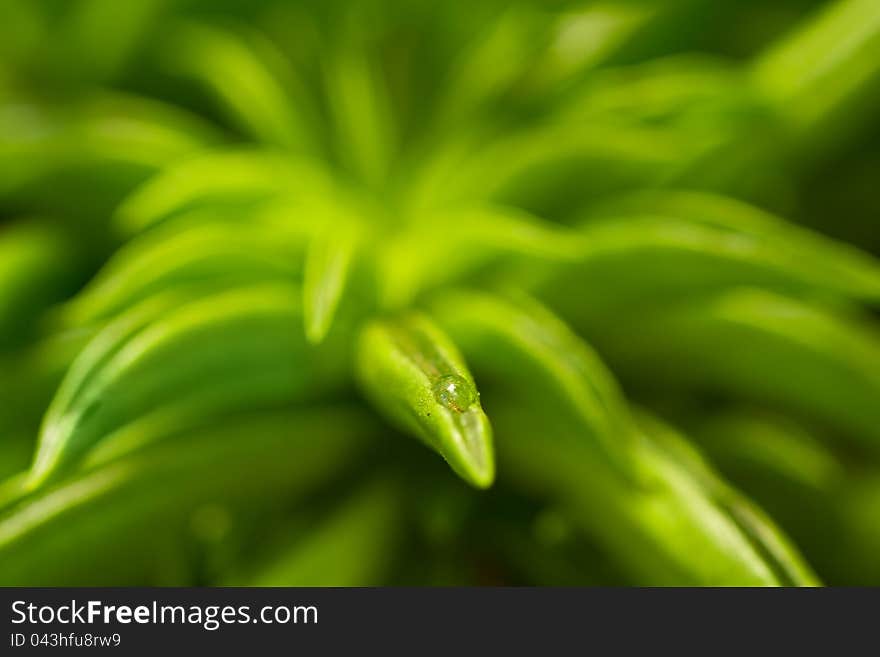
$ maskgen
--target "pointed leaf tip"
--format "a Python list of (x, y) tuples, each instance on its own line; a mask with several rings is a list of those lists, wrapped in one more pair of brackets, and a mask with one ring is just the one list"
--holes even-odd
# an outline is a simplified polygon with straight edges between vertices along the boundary
[(346, 288), (358, 247), (358, 228), (353, 222), (343, 221), (333, 223), (333, 230), (322, 230), (313, 236), (307, 249), (303, 285), (303, 315), (306, 337), (311, 344), (318, 344), (323, 341), (330, 329), (338, 307)]
[(395, 319), (372, 322), (363, 329), (358, 347), (358, 376), (367, 395), (386, 416), (402, 429), (416, 436), (443, 456), (455, 472), (474, 487), (487, 488), (494, 482), (495, 469), (491, 425), (480, 404), (479, 395), (472, 377), (458, 351), (449, 339), (423, 315), (409, 315)]

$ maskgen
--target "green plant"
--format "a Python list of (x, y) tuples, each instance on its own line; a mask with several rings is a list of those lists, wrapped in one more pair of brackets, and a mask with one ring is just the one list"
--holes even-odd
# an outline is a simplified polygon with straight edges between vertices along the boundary
[[(880, 342), (874, 313), (880, 303), (879, 245), (832, 223), (797, 226), (799, 199), (839, 194), (829, 170), (841, 159), (875, 165), (880, 64), (880, 5), (874, 0), (836, 0), (806, 13), (798, 2), (777, 2), (777, 27), (762, 35), (745, 28), (766, 14), (765, 3), (631, 0), (444, 4), (415, 1), (256, 3), (136, 0), (122, 17), (111, 0), (58, 3), (9, 1), (0, 40), (0, 397), (0, 584), (201, 584), (324, 585), (484, 583), (522, 584), (803, 585), (880, 582), (874, 556), (880, 545)], [(876, 195), (867, 195), (854, 227), (877, 215)]]

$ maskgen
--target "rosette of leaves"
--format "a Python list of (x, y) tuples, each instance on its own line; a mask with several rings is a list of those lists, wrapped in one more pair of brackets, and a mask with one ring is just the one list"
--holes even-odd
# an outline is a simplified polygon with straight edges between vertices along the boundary
[(3, 584), (251, 584), (274, 585), (462, 584), (806, 585), (879, 581), (880, 338), (874, 313), (880, 301), (880, 267), (866, 245), (830, 238), (836, 216), (818, 230), (798, 225), (798, 199), (839, 192), (830, 182), (816, 191), (817, 172), (842, 158), (869, 162), (880, 70), (880, 6), (873, 0), (836, 0), (809, 11), (784, 1), (765, 35), (745, 29), (765, 14), (762, 3), (625, 0), (598, 3), (256, 2), (131, 2), (7, 2), (0, 76), (0, 366), (1, 411), (0, 580)]

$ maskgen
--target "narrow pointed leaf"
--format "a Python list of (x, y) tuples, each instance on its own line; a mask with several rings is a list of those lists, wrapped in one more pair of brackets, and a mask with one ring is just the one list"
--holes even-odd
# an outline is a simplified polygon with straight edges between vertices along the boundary
[(206, 292), (221, 287), (271, 281), (295, 281), (301, 276), (302, 245), (295, 239), (286, 239), (275, 232), (257, 226), (234, 223), (211, 222), (180, 228), (176, 225), (167, 230), (158, 229), (126, 244), (110, 259), (95, 279), (59, 313), (66, 323), (83, 324), (115, 315), (155, 293), (195, 286)]
[[(300, 498), (341, 474), (362, 452), (366, 437), (377, 434), (374, 422), (359, 410), (338, 406), (246, 415), (168, 441), (103, 466), (73, 475), (56, 486), (25, 495), (0, 511), (0, 582), (4, 585), (89, 585), (125, 583), (160, 584), (167, 565), (161, 555), (166, 552), (181, 560), (193, 543), (191, 525), (194, 514), (207, 505), (224, 510), (241, 520), (279, 505), (279, 500)], [(180, 577), (194, 584), (191, 572)], [(114, 558), (123, 551), (126, 559)]]
[(484, 198), (534, 209), (548, 206), (554, 209), (579, 205), (591, 195), (601, 195), (617, 188), (641, 183), (658, 181), (674, 172), (687, 157), (688, 152), (698, 152), (702, 147), (687, 140), (686, 136), (671, 134), (667, 131), (639, 126), (616, 130), (610, 126), (588, 126), (575, 130), (563, 124), (552, 124), (528, 130), (491, 143), (474, 154), (468, 151), (467, 162), (453, 162), (446, 181), (437, 185), (445, 196), (441, 199)]
[(391, 113), (390, 102), (379, 68), (368, 53), (357, 47), (356, 35), (344, 44), (339, 44), (333, 49), (324, 62), (328, 100), (337, 135), (337, 147), (343, 160), (358, 177), (370, 184), (381, 184), (388, 172), (394, 145), (393, 125), (389, 118)]
[(534, 301), (521, 295), (515, 300), (478, 292), (460, 292), (441, 295), (431, 303), (432, 317), (464, 346), (474, 361), (485, 367), (488, 362), (494, 376), (504, 387), (513, 386), (521, 390), (533, 390), (535, 399), (541, 399), (547, 411), (567, 420), (583, 438), (622, 477), (638, 483), (641, 476), (629, 454), (637, 433), (622, 395), (613, 377), (595, 353), (562, 322)]
[(833, 451), (827, 440), (821, 441), (799, 424), (783, 416), (752, 411), (737, 410), (712, 415), (700, 422), (692, 433), (698, 439), (701, 447), (722, 472), (736, 481), (742, 480), (746, 486), (751, 476), (752, 482), (773, 479), (778, 485), (775, 491), (785, 488), (796, 490), (803, 496), (805, 517), (809, 508), (805, 497), (827, 495), (834, 498), (834, 490), (845, 481), (847, 473), (843, 460)]
[(357, 348), (357, 373), (364, 391), (384, 414), (404, 430), (418, 437), (443, 456), (455, 472), (472, 485), (482, 488), (490, 486), (494, 478), (494, 461), (491, 426), (481, 407), (477, 388), (454, 344), (426, 317), (413, 314), (391, 319), (373, 321), (362, 329)]
[[(89, 367), (92, 357), (80, 368), (76, 362), (71, 371), (73, 385), (64, 385), (44, 424), (29, 485), (37, 487), (69, 468), (92, 447), (123, 427), (170, 405), (188, 404), (192, 414), (209, 418), (221, 413), (288, 402), (314, 394), (337, 376), (335, 358), (310, 354), (301, 335), (293, 328), (301, 322), (299, 302), (301, 293), (297, 286), (268, 285), (225, 292), (187, 304), (124, 337), (113, 352), (95, 360), (95, 367)], [(99, 333), (94, 342), (99, 345), (104, 336)]]
[[(249, 39), (232, 31), (213, 26), (191, 23), (179, 27), (173, 36), (171, 47), (165, 58), (169, 66), (200, 81), (216, 94), (232, 115), (247, 131), (261, 141), (300, 151), (313, 150), (313, 130), (308, 124), (298, 106), (304, 102), (305, 94), (301, 91), (292, 99), (289, 93), (299, 86), (289, 70), (283, 82), (264, 60), (263, 54), (270, 55), (271, 45), (256, 34), (251, 34)], [(272, 60), (278, 60), (277, 52)]]
[(116, 215), (117, 224), (127, 233), (138, 232), (166, 219), (175, 212), (191, 208), (199, 204), (256, 202), (294, 191), (308, 190), (313, 194), (323, 189), (324, 180), (315, 167), (301, 161), (266, 152), (254, 151), (218, 152), (180, 161), (165, 170), (134, 191), (119, 208)]
[[(697, 281), (719, 279), (745, 284), (752, 280), (813, 295), (838, 295), (873, 303), (880, 301), (880, 264), (876, 259), (854, 247), (784, 221), (758, 208), (729, 197), (695, 192), (666, 190), (640, 193), (617, 199), (591, 212), (583, 224), (586, 244), (596, 243), (597, 256), (614, 246), (603, 247), (603, 236), (618, 234), (620, 251), (631, 244), (633, 250), (647, 251), (653, 242), (660, 256), (664, 248), (676, 250), (677, 263), (670, 263), (685, 269), (688, 261), (703, 253), (708, 262), (705, 271), (691, 272), (692, 286), (699, 287)], [(643, 264), (647, 275), (657, 278), (664, 276), (663, 268)], [(588, 247), (583, 258), (588, 262), (592, 251)], [(638, 267), (633, 253), (631, 269)]]
[(469, 205), (419, 214), (415, 224), (384, 244), (379, 261), (384, 280), (383, 301), (390, 307), (402, 306), (428, 291), (446, 285), (462, 283), (475, 274), (485, 274), (487, 270), (517, 263), (562, 264), (576, 262), (585, 249), (580, 232), (542, 220), (516, 208), (491, 205)]
[[(449, 294), (432, 307), (482, 375), (499, 383), (498, 388), (487, 388), (486, 397), (497, 423), (500, 472), (533, 491), (558, 503), (583, 530), (600, 541), (635, 580), (661, 585), (687, 582), (694, 585), (775, 585), (816, 581), (798, 563), (776, 563), (788, 555), (785, 549), (771, 558), (755, 544), (754, 527), (745, 528), (727, 505), (719, 504), (715, 488), (707, 487), (706, 478), (682, 466), (679, 456), (660, 445), (641, 428), (608, 432), (608, 423), (622, 411), (597, 413), (597, 399), (607, 398), (612, 380), (595, 368), (592, 379), (568, 388), (578, 391), (578, 399), (589, 400), (585, 384), (593, 385), (592, 417), (582, 412), (578, 422), (571, 422), (571, 409), (551, 404), (541, 390), (549, 383), (555, 391), (565, 387), (570, 375), (563, 369), (550, 370), (539, 385), (528, 375), (517, 377), (511, 361), (518, 353), (547, 350), (542, 343), (535, 344), (528, 316), (505, 308), (505, 304), (485, 294), (459, 296)], [(511, 336), (506, 344), (486, 336)], [(614, 468), (608, 459), (613, 449)], [(689, 557), (700, 553), (700, 560)]]
[(698, 451), (673, 429), (647, 413), (642, 412), (638, 416), (639, 424), (657, 445), (697, 481), (715, 506), (727, 515), (735, 524), (745, 538), (762, 559), (780, 585), (787, 586), (817, 585), (819, 581), (793, 544), (760, 508), (720, 478)]
[[(499, 471), (518, 485), (561, 506), (580, 529), (599, 542), (626, 573), (636, 581), (656, 585), (765, 586), (788, 585), (791, 581), (780, 579), (778, 568), (754, 545), (751, 531), (745, 532), (726, 507), (719, 507), (705, 486), (645, 434), (634, 454), (641, 469), (650, 474), (652, 486), (634, 487), (618, 476), (571, 428), (558, 425), (553, 417), (520, 395), (514, 404), (498, 404), (493, 410), (498, 436)], [(814, 584), (816, 578), (810, 577), (797, 583)]]
[(836, 0), (822, 5), (815, 15), (805, 20), (788, 36), (777, 41), (754, 61), (754, 76), (766, 94), (776, 102), (792, 126), (802, 132), (801, 137), (808, 142), (827, 140), (829, 131), (839, 138), (841, 132), (852, 132), (852, 127), (831, 125), (829, 121), (846, 109), (847, 124), (867, 108), (858, 108), (858, 101), (870, 98), (877, 89), (877, 76), (880, 70), (880, 6), (873, 0)]
[(654, 385), (714, 391), (740, 400), (768, 403), (839, 428), (847, 438), (875, 452), (880, 446), (880, 339), (874, 326), (862, 318), (758, 289), (742, 289), (657, 312), (638, 326), (638, 333), (618, 327), (592, 325), (592, 329), (623, 373), (650, 366), (657, 374)]
[(462, 51), (452, 68), (447, 82), (448, 88), (442, 98), (442, 105), (438, 110), (441, 124), (451, 125), (473, 119), (492, 101), (496, 100), (524, 75), (547, 40), (548, 26), (546, 17), (541, 15), (532, 8), (514, 5), (505, 11), (481, 30)]
[(303, 311), (306, 335), (309, 341), (314, 344), (320, 343), (325, 337), (331, 326), (338, 305), (343, 294), (357, 254), (359, 240), (358, 226), (349, 221), (342, 220), (334, 223), (319, 231), (312, 237), (306, 252), (303, 285)]

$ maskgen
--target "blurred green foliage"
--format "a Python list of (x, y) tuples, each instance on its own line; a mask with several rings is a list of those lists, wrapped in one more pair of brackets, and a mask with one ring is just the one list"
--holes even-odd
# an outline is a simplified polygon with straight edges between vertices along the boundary
[(880, 584), (880, 194), (880, 4), (875, 0), (481, 0), (477, 2), (270, 0), (3, 0), (0, 20), (0, 585), (753, 585)]

